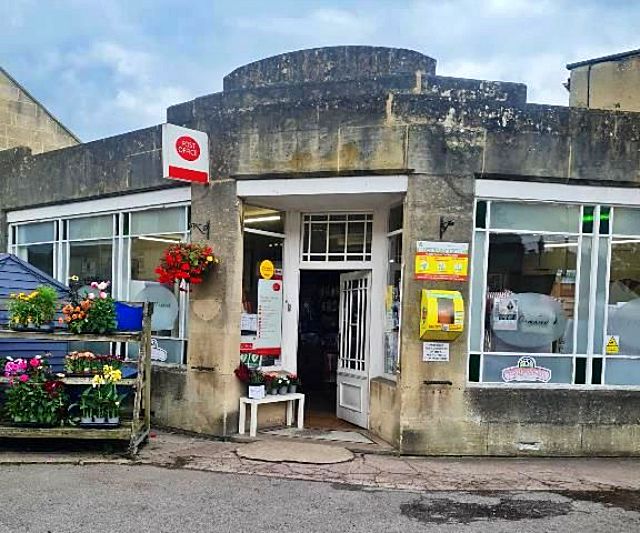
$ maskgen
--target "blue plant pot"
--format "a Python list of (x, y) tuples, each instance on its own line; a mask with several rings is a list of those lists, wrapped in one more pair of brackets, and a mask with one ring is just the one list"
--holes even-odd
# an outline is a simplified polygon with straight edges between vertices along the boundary
[(115, 302), (116, 318), (118, 331), (142, 331), (143, 311), (143, 306), (138, 306), (130, 305), (123, 302)]

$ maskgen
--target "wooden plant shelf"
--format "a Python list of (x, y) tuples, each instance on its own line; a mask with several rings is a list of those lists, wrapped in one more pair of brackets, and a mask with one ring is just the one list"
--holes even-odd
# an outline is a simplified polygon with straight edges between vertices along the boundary
[(131, 439), (132, 431), (131, 422), (123, 422), (120, 427), (103, 429), (72, 427), (74, 426), (41, 428), (14, 426), (0, 426), (0, 438), (47, 439), (45, 438), (68, 439), (90, 439), (121, 440), (128, 441)]
[(0, 339), (37, 340), (44, 340), (64, 342), (73, 341), (102, 342), (141, 342), (144, 332), (121, 332), (105, 335), (83, 334), (75, 334), (60, 330), (51, 332), (37, 331), (18, 331), (14, 330), (0, 329)]
[[(150, 409), (151, 393), (150, 389), (151, 373), (151, 316), (153, 312), (153, 303), (144, 303), (143, 316), (143, 328), (141, 332), (122, 332), (106, 335), (74, 334), (62, 331), (49, 332), (0, 330), (0, 339), (33, 340), (66, 341), (140, 342), (139, 357), (131, 363), (136, 365), (137, 377), (124, 379), (118, 383), (124, 386), (130, 386), (134, 388), (132, 418), (121, 422), (118, 428), (84, 428), (71, 426), (46, 428), (0, 425), (0, 438), (47, 439), (86, 439), (97, 440), (104, 439), (129, 441), (129, 454), (136, 455), (139, 446), (148, 438), (150, 430)], [(92, 377), (66, 377), (59, 380), (68, 385), (90, 385)], [(9, 382), (7, 378), (0, 377), (0, 384)]]
[[(56, 377), (55, 380), (63, 383), (67, 385), (91, 385), (92, 378), (88, 377), (81, 377), (68, 377), (60, 378)], [(118, 382), (118, 385), (127, 386), (136, 386), (137, 378), (126, 378)], [(0, 383), (9, 383), (9, 378), (2, 376), (0, 378)]]

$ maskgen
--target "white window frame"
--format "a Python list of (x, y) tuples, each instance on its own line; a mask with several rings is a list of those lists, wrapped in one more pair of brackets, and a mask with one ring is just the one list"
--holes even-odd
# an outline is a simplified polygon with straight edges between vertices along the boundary
[[(130, 296), (129, 279), (130, 281), (131, 239), (142, 236), (162, 238), (165, 234), (182, 234), (183, 240), (188, 241), (190, 236), (189, 225), (189, 213), (191, 193), (191, 187), (178, 187), (155, 191), (70, 203), (7, 212), (8, 232), (8, 250), (15, 254), (20, 243), (14, 242), (13, 235), (15, 227), (26, 224), (44, 222), (55, 222), (54, 261), (54, 278), (66, 284), (69, 276), (69, 242), (78, 242), (106, 241), (108, 238), (69, 239), (68, 221), (72, 219), (109, 215), (113, 217), (111, 238), (113, 243), (112, 268), (113, 296), (117, 299), (128, 300)], [(132, 212), (175, 207), (184, 207), (186, 226), (183, 231), (164, 233), (147, 233), (139, 235), (124, 235), (124, 221)], [(179, 297), (179, 333), (177, 337), (153, 336), (160, 340), (181, 341), (181, 363), (162, 363), (171, 366), (185, 366), (187, 354), (186, 341), (188, 341), (188, 294), (181, 291)], [(31, 245), (44, 243), (27, 243)], [(127, 265), (122, 264), (126, 258)]]
[[(595, 206), (593, 232), (588, 235), (592, 238), (591, 265), (598, 266), (590, 270), (589, 297), (591, 302), (595, 302), (598, 272), (600, 265), (597, 261), (601, 237), (605, 239), (607, 250), (607, 257), (604, 283), (606, 303), (609, 298), (612, 244), (614, 238), (635, 238), (628, 235), (616, 235), (613, 230), (616, 207), (627, 207), (640, 208), (640, 188), (611, 188), (576, 185), (495, 180), (476, 180), (476, 200), (473, 213), (474, 228), (473, 235), (473, 251), (477, 242), (476, 236), (482, 232), (486, 234), (483, 253), (483, 267), (481, 273), (472, 270), (470, 279), (471, 287), (476, 283), (482, 283), (482, 299), (480, 311), (480, 334), (484, 335), (485, 324), (489, 242), (489, 233), (578, 235), (576, 286), (577, 290), (580, 282), (580, 263), (582, 240), (582, 227), (578, 227), (580, 233), (509, 230), (495, 230), (490, 227), (491, 201), (508, 201), (526, 203), (555, 203), (580, 206), (582, 212), (585, 205)], [(605, 383), (607, 358), (626, 359), (640, 359), (640, 354), (607, 356), (603, 347), (594, 347), (595, 335), (595, 312), (589, 312), (586, 354), (577, 352), (577, 320), (574, 324), (572, 354), (557, 354), (535, 353), (532, 357), (573, 357), (572, 381), (575, 380), (575, 362), (577, 357), (587, 357), (586, 384), (560, 383), (545, 384), (541, 383), (509, 383), (483, 382), (484, 354), (516, 356), (519, 352), (485, 352), (482, 338), (479, 351), (472, 351), (472, 328), (468, 328), (467, 339), (469, 350), (469, 360), (472, 355), (479, 355), (479, 382), (469, 382), (469, 363), (467, 367), (467, 386), (473, 388), (560, 389), (591, 390), (640, 390), (640, 385), (610, 385)], [(487, 201), (486, 228), (480, 229), (475, 227), (477, 205), (479, 201)], [(600, 209), (605, 206), (611, 208), (609, 215), (609, 233), (605, 235), (600, 234)], [(601, 384), (592, 384), (592, 358), (602, 358)], [(606, 343), (608, 307), (605, 303), (602, 327), (602, 340)], [(477, 317), (473, 296), (474, 290), (470, 290), (469, 310)], [(576, 290), (574, 314), (577, 318), (579, 306), (580, 291)]]

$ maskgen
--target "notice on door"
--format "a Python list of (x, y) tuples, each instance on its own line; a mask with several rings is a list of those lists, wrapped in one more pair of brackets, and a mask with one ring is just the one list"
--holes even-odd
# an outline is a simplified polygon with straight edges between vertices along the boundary
[(416, 245), (415, 268), (415, 279), (421, 280), (462, 281), (466, 281), (468, 277), (468, 243), (461, 243), (430, 241), (417, 241)]
[(428, 362), (449, 362), (449, 343), (445, 342), (423, 342), (423, 361)]
[(257, 319), (257, 333), (253, 352), (263, 356), (279, 356), (281, 352), (282, 324), (282, 310), (283, 300), (282, 281), (276, 280), (258, 279), (258, 286)]

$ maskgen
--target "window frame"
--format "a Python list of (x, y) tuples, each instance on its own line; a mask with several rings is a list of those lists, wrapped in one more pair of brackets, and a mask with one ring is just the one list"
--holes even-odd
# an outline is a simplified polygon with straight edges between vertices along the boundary
[[(188, 241), (190, 237), (189, 223), (191, 201), (181, 200), (174, 202), (151, 203), (145, 204), (142, 195), (137, 195), (131, 200), (141, 199), (140, 205), (131, 205), (121, 208), (112, 207), (102, 210), (98, 208), (94, 212), (90, 212), (90, 202), (86, 203), (85, 209), (78, 213), (73, 212), (73, 205), (61, 205), (56, 209), (63, 212), (60, 216), (44, 218), (30, 218), (8, 223), (8, 250), (17, 255), (18, 247), (44, 243), (30, 243), (21, 245), (17, 240), (17, 226), (47, 222), (54, 222), (54, 237), (53, 246), (54, 254), (53, 277), (66, 285), (69, 277), (70, 243), (94, 242), (112, 240), (112, 262), (111, 279), (114, 298), (126, 301), (130, 298), (131, 240), (142, 236), (159, 237), (169, 234), (181, 234), (184, 241)], [(134, 235), (124, 233), (125, 220), (132, 213), (153, 210), (160, 210), (167, 208), (180, 208), (185, 210), (185, 227), (180, 231)], [(69, 239), (69, 224), (70, 220), (105, 216), (112, 216), (112, 238), (91, 238)], [(180, 291), (179, 298), (178, 336), (152, 336), (159, 340), (181, 341), (180, 363), (166, 363), (152, 362), (156, 364), (184, 367), (187, 363), (188, 323), (188, 294)], [(103, 200), (96, 200), (96, 206), (103, 205)]]
[[(613, 243), (617, 239), (640, 239), (640, 229), (637, 236), (615, 234), (614, 229), (616, 207), (640, 209), (640, 189), (618, 189), (612, 192), (599, 187), (490, 180), (478, 180), (473, 212), (473, 230), (472, 249), (475, 258), (476, 247), (482, 243), (481, 269), (472, 268), (470, 277), (467, 376), (467, 386), (486, 388), (606, 390), (640, 390), (640, 385), (614, 385), (606, 383), (607, 362), (611, 359), (640, 359), (640, 353), (633, 355), (607, 355), (604, 347), (607, 338)], [(518, 352), (493, 352), (486, 350), (484, 344), (490, 235), (499, 233), (522, 234), (552, 234), (578, 237), (578, 246), (576, 252), (576, 290), (574, 312), (572, 353), (557, 354)], [(577, 233), (495, 229), (491, 227), (491, 208), (492, 202), (505, 202), (561, 204), (580, 207), (580, 215)], [(499, 356), (572, 357), (572, 370), (571, 383), (511, 383), (483, 381), (485, 355)], [(577, 340), (581, 282), (581, 263), (583, 240), (585, 236), (592, 238), (589, 263), (587, 347), (586, 353), (578, 352)], [(602, 314), (602, 331), (596, 328), (596, 292), (600, 286), (604, 293), (604, 308)], [(591, 232), (583, 231), (584, 206), (594, 206), (593, 218), (596, 222)], [(575, 384), (577, 358), (586, 358), (585, 384)], [(479, 202), (486, 202), (485, 227), (479, 227), (476, 220)], [(479, 357), (478, 381), (471, 381), (471, 357)], [(601, 359), (600, 383), (593, 383), (593, 359)], [(601, 208), (609, 208), (607, 231), (601, 232)], [(603, 279), (598, 280), (598, 273), (603, 266), (601, 258), (601, 246), (606, 246), (606, 261)], [(474, 316), (478, 317), (479, 329), (472, 327)], [(474, 295), (483, 299), (480, 303), (474, 302)], [(601, 335), (602, 346), (594, 345)], [(479, 344), (480, 350), (472, 350), (472, 346)], [(474, 337), (474, 331), (481, 336), (479, 340)], [(477, 283), (481, 283), (481, 290), (477, 290)], [(484, 233), (483, 240), (477, 237)]]

